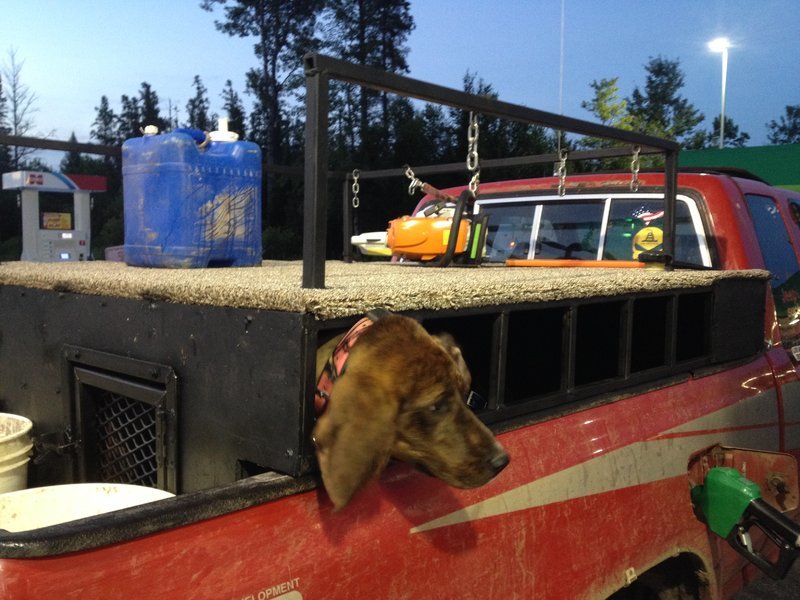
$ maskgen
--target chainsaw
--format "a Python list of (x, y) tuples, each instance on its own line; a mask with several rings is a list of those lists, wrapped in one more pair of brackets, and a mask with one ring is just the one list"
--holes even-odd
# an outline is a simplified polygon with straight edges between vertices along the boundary
[(438, 200), (413, 216), (406, 216), (391, 220), (385, 238), (376, 232), (353, 237), (352, 241), (364, 254), (385, 255), (390, 252), (393, 258), (403, 261), (418, 261), (434, 267), (445, 267), (451, 263), (477, 265), (481, 263), (486, 242), (488, 215), (473, 214), (472, 210), (476, 197), (468, 190), (464, 190), (457, 198), (441, 193), (436, 195)]

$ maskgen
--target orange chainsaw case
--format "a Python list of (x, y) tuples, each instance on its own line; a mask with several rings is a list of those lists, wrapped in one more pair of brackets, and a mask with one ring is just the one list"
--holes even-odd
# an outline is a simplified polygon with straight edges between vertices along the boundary
[[(453, 219), (446, 217), (415, 217), (405, 216), (389, 222), (387, 244), (394, 255), (400, 255), (413, 260), (432, 260), (446, 253)], [(461, 220), (455, 250), (456, 254), (463, 252), (466, 248), (471, 223), (467, 220)]]

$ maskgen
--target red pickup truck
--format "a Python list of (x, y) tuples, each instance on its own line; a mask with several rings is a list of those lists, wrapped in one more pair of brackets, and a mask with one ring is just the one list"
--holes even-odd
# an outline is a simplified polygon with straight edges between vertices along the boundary
[[(27, 489), (0, 495), (0, 595), (6, 598), (462, 598), (727, 598), (759, 571), (781, 577), (796, 556), (800, 530), (786, 515), (797, 514), (800, 401), (796, 367), (800, 321), (798, 196), (745, 177), (716, 172), (675, 174), (678, 144), (461, 92), (313, 54), (306, 56), (306, 131), (303, 265), (273, 261), (247, 269), (143, 269), (112, 262), (0, 263), (0, 409), (32, 421), (34, 452)], [(486, 262), (526, 261), (524, 267), (419, 268), (386, 263), (326, 263), (328, 84), (335, 79), (473, 112), (616, 141), (622, 145), (600, 155), (574, 152), (571, 161), (633, 155), (631, 174), (570, 176), (481, 184), (474, 211), (487, 217)], [(446, 331), (458, 341), (470, 370), (477, 414), (494, 432), (511, 459), (504, 471), (483, 487), (461, 491), (398, 461), (337, 512), (319, 482), (312, 440), (316, 349), (378, 306), (416, 317), (432, 333)], [(153, 501), (107, 512), (59, 515), (96, 502), (78, 486), (100, 481), (99, 494), (117, 495), (119, 483), (152, 492)], [(61, 484), (80, 499), (34, 512), (39, 496)], [(666, 174), (638, 173), (639, 153), (663, 155)], [(20, 506), (5, 502), (15, 493), (32, 501)], [(477, 160), (477, 132), (467, 135)], [(481, 242), (472, 246), (477, 263), (484, 253)]]
[[(317, 319), (249, 307), (221, 308), (176, 302), (141, 269), (132, 283), (125, 266), (0, 265), (0, 397), (4, 410), (32, 415), (39, 428), (34, 483), (48, 484), (87, 480), (97, 473), (91, 414), (108, 396), (156, 406), (153, 430), (157, 450), (152, 484), (179, 495), (140, 506), (29, 531), (0, 532), (0, 591), (4, 597), (257, 598), (673, 598), (726, 598), (757, 574), (746, 554), (773, 565), (776, 552), (792, 553), (756, 531), (737, 530), (740, 553), (710, 530), (689, 490), (702, 486), (711, 467), (733, 467), (760, 486), (764, 501), (789, 514), (797, 510), (797, 466), (789, 455), (800, 456), (800, 388), (795, 361), (800, 357), (800, 196), (747, 177), (715, 172), (681, 173), (678, 179), (674, 271), (638, 270), (652, 287), (575, 301), (569, 290), (589, 269), (562, 269), (567, 277), (551, 284), (543, 271), (536, 285), (560, 289), (563, 299), (448, 310), (409, 310), (429, 328), (451, 331), (461, 343), (477, 390), (488, 402), (479, 413), (511, 456), (511, 464), (493, 482), (475, 490), (455, 490), (403, 464), (394, 464), (342, 511), (334, 512), (315, 476), (307, 436), (312, 382), (293, 357), (307, 357), (319, 334), (347, 328), (356, 317)], [(636, 193), (622, 175), (588, 175), (482, 184), (475, 211), (490, 214), (485, 259), (630, 260), (658, 246), (663, 208), (663, 175), (643, 172)], [(95, 292), (83, 286), (100, 266), (115, 282)], [(592, 269), (598, 282), (634, 271)], [(135, 298), (120, 293), (140, 280), (143, 287)], [(707, 277), (704, 284), (686, 283), (684, 273)]]

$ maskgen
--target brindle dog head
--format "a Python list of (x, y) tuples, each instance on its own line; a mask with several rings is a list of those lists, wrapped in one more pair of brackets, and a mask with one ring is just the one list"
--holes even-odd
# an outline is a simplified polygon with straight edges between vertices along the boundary
[(466, 488), (484, 485), (507, 465), (508, 457), (487, 428), (463, 402), (470, 388), (471, 377), (459, 349), (449, 335), (431, 336), (414, 320), (398, 315), (390, 315), (379, 320), (363, 333), (351, 351), (344, 374), (335, 381), (327, 408), (318, 420), (313, 433), (325, 488), (337, 509), (346, 505), (355, 493), (381, 471), (391, 458), (411, 462), (422, 470), (456, 487)]

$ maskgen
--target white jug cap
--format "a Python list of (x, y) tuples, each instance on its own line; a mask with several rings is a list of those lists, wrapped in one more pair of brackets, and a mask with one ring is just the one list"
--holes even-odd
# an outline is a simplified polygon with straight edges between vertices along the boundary
[(215, 131), (209, 132), (209, 137), (211, 141), (234, 142), (239, 139), (239, 134), (228, 130), (228, 124), (229, 120), (223, 117), (218, 119), (218, 129)]

